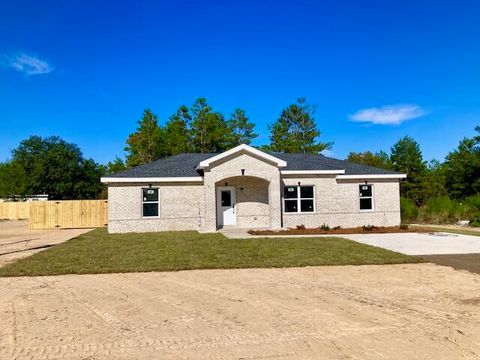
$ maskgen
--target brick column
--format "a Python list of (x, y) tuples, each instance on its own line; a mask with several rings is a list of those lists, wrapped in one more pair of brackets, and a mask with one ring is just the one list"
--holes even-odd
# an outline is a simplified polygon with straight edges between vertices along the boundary
[(270, 221), (270, 227), (273, 229), (280, 229), (281, 227), (282, 206), (281, 201), (280, 173), (278, 171), (278, 176), (273, 177), (270, 181), (269, 188), (269, 199)]
[(204, 218), (203, 231), (208, 232), (214, 232), (217, 230), (216, 225), (216, 195), (215, 178), (210, 171), (206, 171), (204, 175), (204, 195), (205, 199), (204, 206)]

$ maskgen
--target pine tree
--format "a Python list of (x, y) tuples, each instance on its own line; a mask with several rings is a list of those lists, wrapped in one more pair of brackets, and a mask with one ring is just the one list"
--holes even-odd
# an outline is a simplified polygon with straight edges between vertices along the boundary
[(447, 190), (450, 196), (454, 198), (461, 199), (480, 192), (480, 129), (477, 125), (475, 129), (479, 134), (471, 138), (465, 138), (461, 140), (457, 148), (448, 154), (444, 164)]
[(192, 141), (194, 146), (195, 152), (204, 153), (225, 151), (228, 147), (228, 140), (229, 128), (222, 114), (213, 111), (204, 98), (197, 99), (192, 108), (193, 119), (191, 128), (192, 132)]
[(193, 147), (190, 128), (192, 120), (189, 110), (186, 106), (182, 105), (170, 118), (165, 127), (165, 151), (167, 155), (173, 155), (181, 153), (188, 153), (193, 151)]
[(244, 110), (236, 108), (228, 121), (229, 133), (230, 140), (229, 141), (229, 147), (234, 147), (243, 144), (250, 144), (254, 138), (258, 136), (254, 131), (255, 124), (250, 122), (246, 115)]
[(127, 166), (134, 166), (147, 163), (160, 158), (164, 156), (164, 136), (163, 129), (160, 128), (158, 124), (158, 117), (149, 109), (145, 109), (143, 115), (142, 119), (138, 121), (138, 127), (135, 133), (130, 134), (126, 142), (127, 144), (125, 149), (127, 152)]
[(271, 133), (270, 138), (270, 144), (267, 148), (272, 151), (278, 152), (297, 153), (319, 153), (324, 150), (330, 149), (333, 143), (324, 143), (317, 140), (321, 134), (317, 127), (314, 116), (314, 108), (306, 102), (305, 98), (299, 98), (296, 104), (292, 104), (283, 110), (279, 118), (270, 128)]
[(405, 136), (396, 143), (391, 149), (391, 156), (390, 158), (393, 170), (407, 174), (407, 180), (401, 184), (401, 194), (415, 201), (420, 206), (425, 200), (423, 195), (422, 182), (427, 171), (427, 167), (426, 163), (423, 159), (419, 144), (415, 140), (408, 136)]

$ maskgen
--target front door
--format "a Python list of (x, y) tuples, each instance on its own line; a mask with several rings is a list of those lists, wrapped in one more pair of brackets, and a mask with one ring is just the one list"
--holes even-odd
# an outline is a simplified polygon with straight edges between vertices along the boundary
[(236, 196), (234, 187), (217, 187), (217, 222), (218, 226), (232, 225), (236, 225), (236, 212), (235, 208)]

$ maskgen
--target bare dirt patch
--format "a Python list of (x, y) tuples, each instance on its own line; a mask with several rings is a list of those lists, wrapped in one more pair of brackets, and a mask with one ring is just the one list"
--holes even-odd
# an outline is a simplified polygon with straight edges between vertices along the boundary
[[(475, 254), (456, 254), (434, 255), (425, 255), (419, 256), (426, 261), (434, 263), (441, 265), (450, 266), (456, 269), (466, 270), (475, 273), (480, 274), (480, 252)], [(479, 305), (480, 303), (480, 296), (479, 299)]]
[(426, 233), (432, 231), (428, 229), (416, 228), (411, 228), (407, 226), (381, 227), (372, 226), (370, 227), (342, 228), (333, 228), (328, 230), (320, 228), (291, 228), (284, 230), (280, 230), (276, 231), (272, 230), (251, 230), (247, 232), (252, 235), (317, 235), (319, 234), (324, 235), (347, 234), (360, 234), (383, 233), (404, 233), (415, 232)]
[(86, 232), (91, 231), (91, 229), (75, 229), (41, 230), (32, 230), (28, 229), (28, 220), (4, 220), (0, 222), (0, 267), (17, 260), (31, 255), (37, 252), (44, 250), (61, 243)]
[(14, 278), (0, 278), (0, 359), (138, 359), (142, 358), (183, 359), (407, 359), (477, 359), (480, 355), (480, 276), (431, 264), (403, 265), (314, 267), (279, 269), (202, 270), (177, 272)]

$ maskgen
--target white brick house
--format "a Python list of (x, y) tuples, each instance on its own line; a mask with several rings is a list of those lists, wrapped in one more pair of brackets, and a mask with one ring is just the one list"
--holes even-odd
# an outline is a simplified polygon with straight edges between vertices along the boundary
[(390, 171), (311, 154), (268, 154), (245, 144), (219, 154), (181, 154), (136, 167), (102, 178), (102, 182), (108, 184), (109, 213), (108, 231), (113, 233), (179, 230), (195, 230), (211, 232), (225, 226), (236, 226), (244, 228), (265, 228), (278, 229), (298, 226), (318, 227), (324, 224), (330, 226), (353, 227), (366, 225), (391, 226), (400, 224), (399, 182), (405, 175)]

